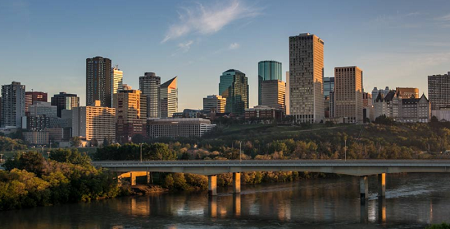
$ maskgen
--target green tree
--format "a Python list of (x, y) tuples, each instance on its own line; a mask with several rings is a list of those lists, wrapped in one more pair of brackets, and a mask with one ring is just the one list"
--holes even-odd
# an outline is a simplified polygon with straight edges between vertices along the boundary
[(73, 137), (70, 139), (70, 144), (72, 147), (76, 147), (76, 148), (81, 146), (81, 138), (77, 136)]

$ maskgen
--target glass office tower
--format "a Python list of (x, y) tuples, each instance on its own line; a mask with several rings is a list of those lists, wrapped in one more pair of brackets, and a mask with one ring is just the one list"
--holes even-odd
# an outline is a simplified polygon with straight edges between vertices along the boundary
[(262, 90), (261, 92), (262, 86), (262, 82), (268, 80), (278, 80), (282, 81), (282, 65), (280, 62), (274, 61), (260, 61), (258, 64), (258, 105), (262, 105)]

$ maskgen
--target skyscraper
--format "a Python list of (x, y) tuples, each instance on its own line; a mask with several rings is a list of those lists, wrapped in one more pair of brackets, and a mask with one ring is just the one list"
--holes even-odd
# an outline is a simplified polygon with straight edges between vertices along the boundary
[(126, 90), (120, 90), (114, 94), (114, 107), (116, 110), (116, 137), (118, 142), (121, 143), (129, 142), (129, 141), (134, 135), (139, 134), (143, 135), (146, 134), (145, 128), (146, 124), (146, 110), (147, 112), (145, 98), (141, 98), (141, 91), (129, 88)]
[(286, 86), (285, 82), (284, 82), (280, 80), (266, 80), (261, 83), (262, 88), (261, 89), (261, 98), (262, 100), (260, 105), (263, 105), (282, 110), (284, 113), (285, 111), (285, 90)]
[(326, 118), (331, 118), (330, 105), (332, 102), (330, 96), (330, 92), (331, 94), (334, 90), (334, 77), (324, 77), (323, 89), (324, 93), (324, 114)]
[(343, 118), (344, 122), (349, 123), (363, 123), (363, 88), (362, 84), (363, 80), (363, 71), (359, 68), (355, 66), (349, 67), (335, 67), (335, 78), (334, 103), (335, 109), (334, 118)]
[(323, 92), (324, 62), (323, 50), (324, 52), (324, 41), (315, 35), (306, 33), (295, 36), (289, 37), (289, 72), (290, 114), (294, 116), (297, 122), (308, 122), (306, 123), (320, 122), (324, 118), (323, 99), (324, 101)]
[(274, 61), (260, 61), (258, 64), (258, 105), (262, 105), (262, 82), (268, 80), (278, 80), (282, 81), (282, 65), (280, 62)]
[(204, 112), (209, 113), (213, 112), (216, 113), (225, 113), (226, 99), (219, 95), (209, 95), (205, 98), (203, 98), (203, 108)]
[(160, 98), (161, 102), (160, 103), (161, 107), (160, 111), (161, 117), (162, 118), (172, 117), (173, 113), (179, 112), (178, 111), (178, 94), (177, 81), (177, 77), (175, 77), (160, 85)]
[(222, 97), (226, 98), (226, 105), (225, 112), (229, 112), (238, 115), (244, 115), (245, 109), (249, 107), (249, 94), (248, 79), (242, 71), (231, 69), (224, 72), (220, 77), (219, 89), (219, 93)]
[(25, 111), (26, 113), (30, 111), (28, 111), (29, 106), (34, 104), (34, 102), (38, 101), (47, 102), (48, 100), (47, 96), (48, 97), (47, 93), (35, 91), (27, 91), (29, 92), (25, 92)]
[(111, 100), (112, 91), (113, 87), (112, 85), (111, 68), (111, 61), (110, 59), (97, 56), (98, 57), (90, 58), (86, 58), (86, 106), (94, 106), (97, 99), (101, 102), (101, 106), (106, 107), (112, 107)]
[(161, 78), (158, 76), (153, 72), (146, 72), (144, 75), (139, 78), (139, 88), (142, 93), (142, 95), (146, 97), (147, 107), (147, 117), (150, 118), (159, 118), (160, 116), (160, 90)]
[(289, 81), (290, 83), (289, 71), (286, 71), (286, 82), (285, 97), (285, 101), (286, 115), (290, 115), (290, 86)]
[(439, 110), (443, 108), (450, 108), (450, 72), (448, 72), (448, 74), (428, 76), (428, 88), (429, 100), (431, 104), (431, 110)]
[(23, 85), (19, 82), (13, 82), (9, 85), (2, 85), (1, 96), (2, 101), (1, 104), (2, 108), (1, 109), (2, 114), (1, 115), (1, 123), (2, 127), (10, 126), (14, 126), (21, 129), (21, 119), (25, 114), (25, 85)]
[[(120, 90), (123, 90), (123, 71), (121, 71), (118, 67), (118, 65), (116, 65), (111, 69), (112, 81), (112, 91), (111, 98), (114, 99), (114, 96), (112, 96)], [(114, 104), (114, 101), (112, 101), (112, 104)]]
[(59, 94), (55, 94), (51, 99), (51, 105), (57, 107), (57, 115), (58, 117), (62, 117), (61, 111), (64, 110), (71, 110), (75, 107), (79, 107), (79, 97), (75, 94), (68, 94), (65, 92), (60, 92)]

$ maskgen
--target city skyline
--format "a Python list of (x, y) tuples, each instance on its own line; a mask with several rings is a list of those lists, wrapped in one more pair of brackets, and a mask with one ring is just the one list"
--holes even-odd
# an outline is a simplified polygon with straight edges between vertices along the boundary
[[(389, 2), (389, 8), (384, 2), (362, 3), (355, 1), (340, 3), (331, 2), (313, 3), (285, 2), (281, 4), (268, 1), (254, 2), (239, 0), (232, 1), (188, 3), (179, 1), (159, 4), (139, 2), (131, 6), (112, 3), (99, 10), (100, 2), (92, 3), (89, 7), (79, 3), (60, 4), (52, 1), (38, 4), (26, 1), (8, 1), (0, 3), (0, 26), (5, 28), (0, 47), (4, 55), (0, 56), (0, 77), (2, 86), (16, 80), (27, 86), (27, 91), (42, 91), (52, 95), (63, 91), (80, 95), (81, 106), (85, 105), (85, 58), (100, 56), (111, 59), (113, 65), (120, 65), (126, 83), (137, 89), (141, 72), (157, 72), (164, 80), (179, 76), (179, 110), (202, 107), (202, 97), (216, 93), (220, 74), (227, 69), (238, 69), (245, 73), (249, 80), (249, 108), (258, 103), (257, 63), (263, 60), (273, 60), (281, 62), (284, 66), (282, 73), (288, 71), (289, 61), (288, 37), (307, 32), (315, 34), (327, 42), (324, 53), (325, 67), (325, 77), (333, 76), (334, 67), (358, 65), (365, 69), (364, 88), (367, 93), (375, 86), (404, 87), (416, 87), (427, 95), (427, 76), (447, 73), (450, 60), (450, 47), (444, 38), (449, 36), (450, 16), (445, 10), (450, 3), (442, 1), (438, 4), (428, 4), (418, 1), (407, 1)], [(320, 9), (325, 5), (333, 8), (334, 4), (354, 7), (358, 12), (351, 16), (338, 12), (327, 12)], [(97, 12), (108, 21), (108, 26), (101, 28), (88, 24), (89, 13)], [(113, 9), (126, 7), (122, 14), (115, 14)], [(223, 19), (217, 21), (211, 20), (211, 15), (221, 15)], [(316, 15), (318, 20), (305, 20), (312, 14)], [(195, 85), (205, 85), (204, 90), (198, 90)], [(48, 13), (49, 4), (56, 13)], [(90, 35), (95, 35), (102, 39), (92, 40)], [(155, 9), (152, 14), (148, 14), (147, 9)], [(146, 55), (150, 52), (159, 54), (154, 56)], [(115, 36), (111, 34), (118, 31), (122, 32)], [(346, 55), (339, 55), (344, 48)], [(261, 36), (269, 31), (269, 36)]]

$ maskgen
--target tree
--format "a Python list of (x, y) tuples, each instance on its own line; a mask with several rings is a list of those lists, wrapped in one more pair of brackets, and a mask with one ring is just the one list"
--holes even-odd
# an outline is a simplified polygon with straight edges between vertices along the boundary
[(98, 147), (98, 140), (96, 138), (92, 138), (94, 139), (91, 139), (90, 143), (91, 147)]
[(70, 144), (72, 147), (76, 147), (77, 148), (81, 146), (81, 138), (77, 136), (73, 137), (70, 139)]
[(57, 149), (51, 151), (49, 159), (54, 160), (60, 162), (83, 165), (89, 165), (91, 160), (90, 159), (86, 154), (82, 154), (76, 149)]
[(24, 153), (16, 153), (13, 158), (14, 159), (9, 159), (5, 162), (4, 166), (6, 170), (10, 171), (14, 169), (15, 168), (22, 170), (26, 170), (26, 171), (34, 173), (38, 175), (41, 175), (43, 171), (44, 167), (44, 158), (41, 153), (35, 152), (28, 152)]

